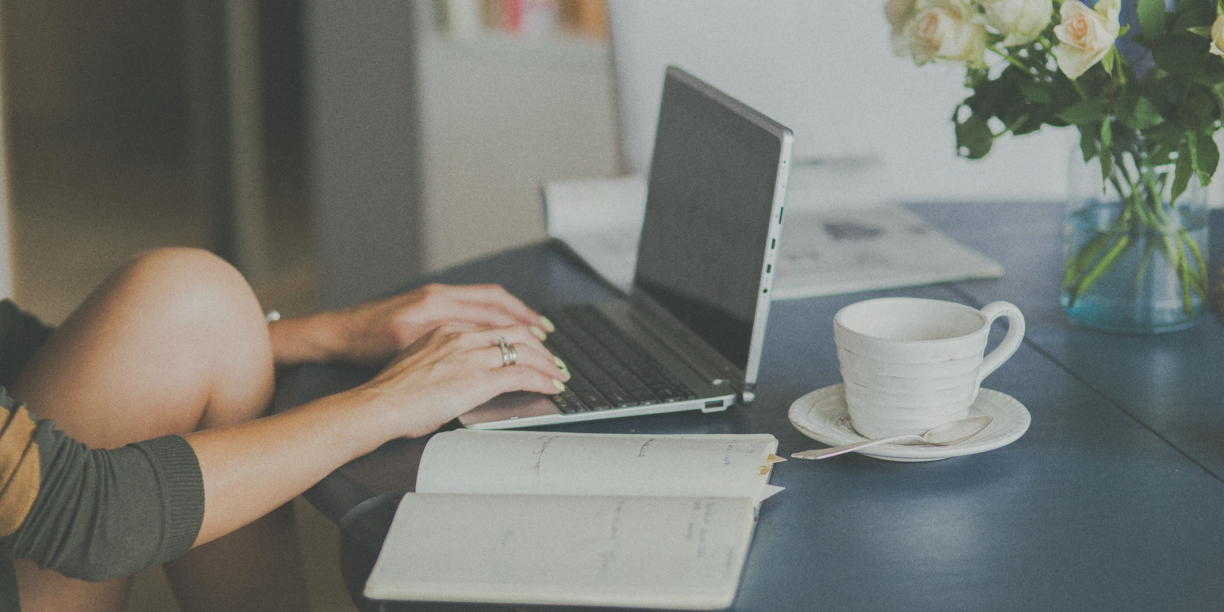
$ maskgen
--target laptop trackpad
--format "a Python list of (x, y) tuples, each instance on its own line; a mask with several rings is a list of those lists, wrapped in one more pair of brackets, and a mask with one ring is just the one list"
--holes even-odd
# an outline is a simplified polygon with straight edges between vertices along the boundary
[(499, 395), (486, 403), (460, 416), (460, 422), (465, 426), (469, 427), (473, 425), (487, 422), (508, 420), (514, 417), (523, 418), (559, 414), (560, 412), (552, 401), (546, 396), (538, 393), (519, 391)]

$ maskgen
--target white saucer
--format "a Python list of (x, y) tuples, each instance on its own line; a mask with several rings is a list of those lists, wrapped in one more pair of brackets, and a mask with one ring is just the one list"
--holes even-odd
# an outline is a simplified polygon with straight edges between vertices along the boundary
[[(930, 461), (984, 452), (1004, 446), (1021, 437), (1027, 430), (1031, 421), (1031, 415), (1020, 402), (1003, 393), (981, 388), (977, 399), (969, 410), (969, 416), (986, 415), (992, 416), (993, 420), (987, 428), (969, 440), (956, 445), (944, 447), (885, 443), (864, 449), (860, 454), (884, 460), (909, 462)], [(796, 400), (791, 406), (788, 413), (789, 420), (802, 433), (820, 442), (833, 446), (847, 445), (867, 440), (852, 428), (848, 414), (842, 383), (814, 391)]]

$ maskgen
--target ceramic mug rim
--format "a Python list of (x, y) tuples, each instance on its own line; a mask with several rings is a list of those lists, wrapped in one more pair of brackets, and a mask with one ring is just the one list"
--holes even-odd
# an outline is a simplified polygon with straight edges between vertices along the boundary
[[(900, 345), (918, 347), (926, 347), (963, 342), (988, 333), (991, 321), (981, 310), (961, 303), (938, 299), (903, 297), (885, 297), (871, 299), (850, 304), (838, 310), (834, 317), (835, 331), (840, 331), (855, 337), (869, 341), (892, 345)], [(874, 335), (853, 329), (845, 324), (844, 319), (849, 316), (851, 310), (873, 307), (886, 303), (896, 304), (901, 303), (934, 305), (938, 304), (940, 308), (947, 308), (974, 317), (978, 322), (977, 327), (970, 332), (952, 337), (914, 340), (895, 339)]]

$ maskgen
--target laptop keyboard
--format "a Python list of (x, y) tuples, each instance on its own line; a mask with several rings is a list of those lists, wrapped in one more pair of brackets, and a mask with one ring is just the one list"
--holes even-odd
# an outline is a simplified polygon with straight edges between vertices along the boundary
[(593, 306), (581, 305), (543, 312), (556, 326), (556, 331), (549, 336), (544, 345), (566, 363), (572, 376), (564, 392), (551, 398), (563, 413), (572, 414), (694, 399), (696, 395), (635, 343), (625, 338), (608, 319)]

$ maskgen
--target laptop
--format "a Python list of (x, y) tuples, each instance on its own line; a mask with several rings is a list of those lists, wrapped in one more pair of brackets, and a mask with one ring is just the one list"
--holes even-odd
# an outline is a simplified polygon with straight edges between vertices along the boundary
[(690, 410), (721, 411), (735, 404), (752, 404), (765, 335), (793, 140), (792, 131), (677, 67), (667, 67), (647, 188), (647, 199), (633, 283), (626, 299), (543, 311), (558, 327), (544, 345), (566, 362), (572, 375), (563, 394), (552, 396), (523, 392), (503, 394), (459, 417), (464, 426), (477, 429), (502, 429)]

